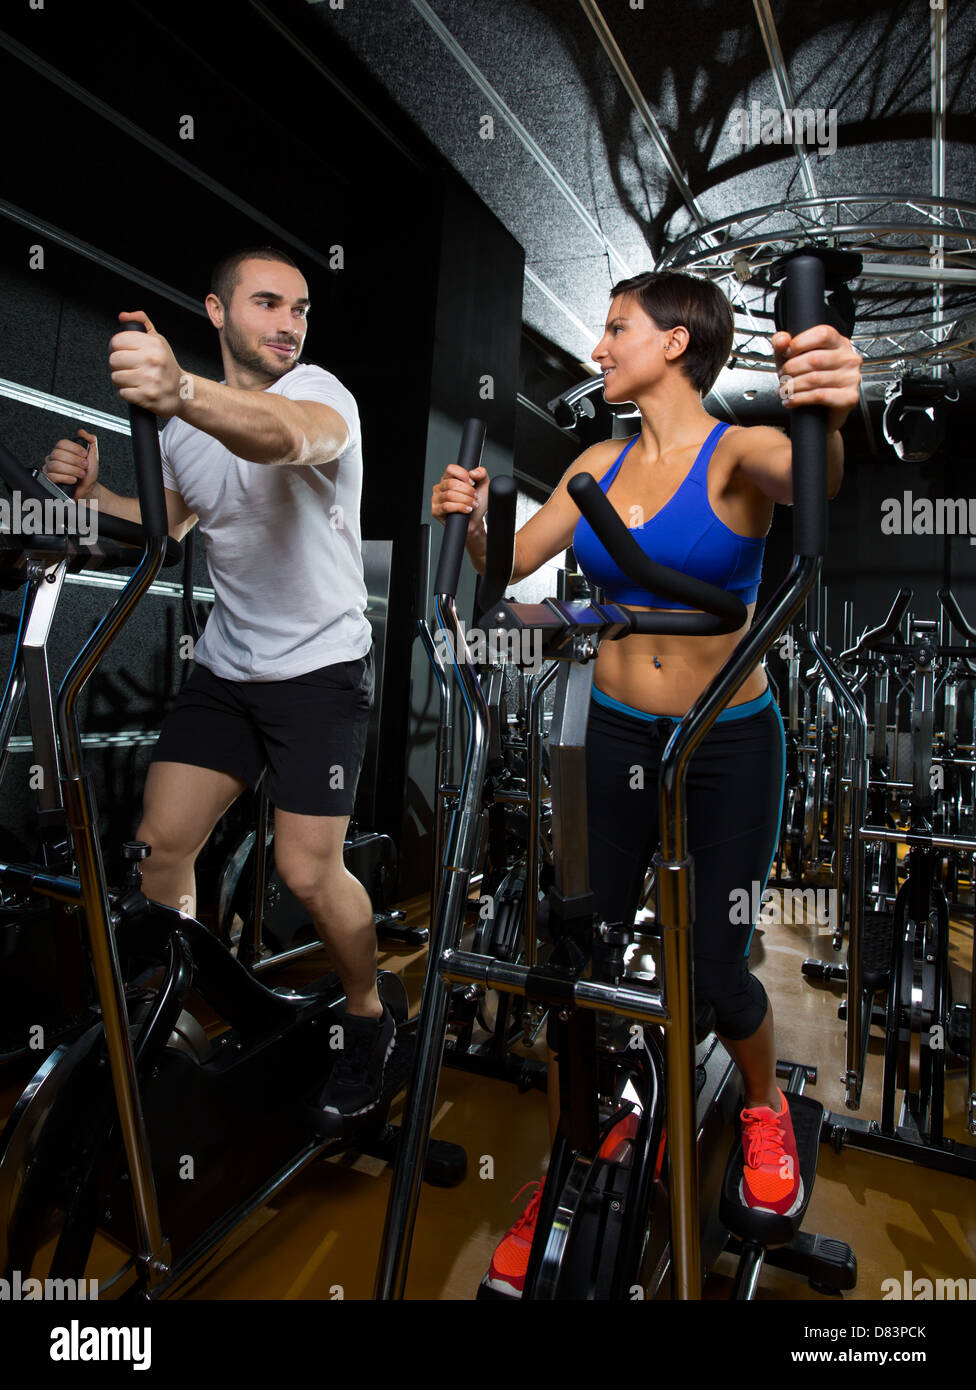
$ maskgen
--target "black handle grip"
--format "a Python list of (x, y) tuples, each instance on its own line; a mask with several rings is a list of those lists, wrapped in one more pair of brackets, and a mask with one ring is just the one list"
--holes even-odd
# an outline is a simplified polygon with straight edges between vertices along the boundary
[[(824, 556), (827, 540), (827, 495), (826, 408), (819, 406), (805, 406), (792, 411), (791, 435), (793, 459), (793, 521), (794, 553), (802, 557)], [(825, 320), (825, 268), (821, 259), (811, 255), (799, 254), (787, 260), (785, 282), (781, 292), (784, 296), (783, 322), (790, 335), (795, 336)]]
[(486, 520), (488, 528), (485, 571), (478, 589), (478, 607), (484, 613), (501, 599), (510, 581), (513, 567), (516, 520), (517, 489), (513, 478), (504, 475), (494, 478), (490, 485)]
[(592, 475), (580, 472), (568, 483), (570, 495), (616, 564), (627, 577), (648, 590), (677, 603), (705, 611), (701, 613), (653, 613), (637, 615), (636, 630), (647, 633), (684, 633), (694, 635), (718, 634), (738, 631), (747, 620), (746, 607), (736, 595), (651, 560), (640, 548)]
[(976, 631), (962, 612), (957, 600), (949, 588), (938, 590), (938, 596), (942, 605), (949, 617), (951, 625), (962, 635), (971, 641), (976, 642)]
[[(145, 408), (129, 404), (128, 409), (138, 494), (143, 528), (148, 538), (166, 537), (169, 531), (165, 502), (158, 434), (155, 416)], [(120, 331), (147, 331), (142, 323), (134, 322), (125, 325)]]
[[(455, 596), (465, 550), (468, 516), (463, 513), (451, 513), (446, 519), (442, 544), (435, 578), (434, 591), (436, 595)], [(464, 424), (458, 458), (459, 466), (470, 472), (480, 466), (486, 433), (486, 422), (470, 417)]]

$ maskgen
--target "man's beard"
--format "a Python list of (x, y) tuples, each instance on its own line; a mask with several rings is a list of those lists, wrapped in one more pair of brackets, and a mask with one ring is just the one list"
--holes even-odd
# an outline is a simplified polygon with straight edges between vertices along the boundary
[(224, 341), (231, 356), (235, 363), (246, 370), (277, 380), (298, 365), (300, 350), (293, 358), (283, 360), (279, 362), (266, 360), (256, 351), (252, 349), (237, 329), (229, 314), (225, 312), (224, 327)]

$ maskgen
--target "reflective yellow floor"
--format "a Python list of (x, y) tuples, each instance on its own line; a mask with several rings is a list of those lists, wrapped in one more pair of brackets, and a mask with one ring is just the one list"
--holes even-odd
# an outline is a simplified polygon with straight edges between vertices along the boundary
[[(464, 1145), (468, 1156), (468, 1173), (460, 1187), (447, 1191), (424, 1185), (413, 1246), (407, 1294), (409, 1299), (473, 1300), (495, 1245), (526, 1203), (518, 1190), (544, 1173), (548, 1147), (545, 1095), (535, 1090), (521, 1095), (513, 1085), (444, 1069), (437, 1103), (435, 1135)], [(193, 1286), (188, 1298), (229, 1300), (365, 1299), (371, 1294), (389, 1184), (389, 1170), (376, 1160), (342, 1158), (310, 1166), (238, 1235), (237, 1245)], [(976, 1182), (849, 1149), (839, 1155), (821, 1145), (818, 1180), (804, 1227), (851, 1243), (859, 1262), (859, 1285), (846, 1299), (879, 1299), (885, 1278), (976, 1278)], [(816, 1064), (820, 1078), (807, 1091), (833, 1110), (843, 1112), (844, 1028), (837, 1016), (841, 987), (809, 983), (801, 976), (800, 963), (809, 954), (832, 960), (830, 937), (815, 926), (776, 924), (756, 929), (752, 961), (774, 1005), (778, 1056)], [(766, 1266), (761, 1275), (758, 1298), (821, 1299), (804, 1281)], [(423, 952), (383, 953), (380, 964), (403, 974), (414, 1009), (418, 1007), (426, 959)], [(955, 998), (968, 998), (968, 966), (972, 952), (972, 926), (954, 921), (953, 966)], [(860, 1116), (869, 1119), (880, 1116), (880, 1039), (874, 1039)], [(967, 1139), (962, 1114), (965, 1075), (958, 1069), (949, 1076), (947, 1131), (959, 1140)], [(727, 1294), (734, 1263), (724, 1256), (708, 1281), (707, 1296)], [(313, 957), (277, 980), (292, 983), (325, 967), (321, 957)], [(427, 898), (405, 904), (411, 924), (427, 924)], [(20, 1088), (8, 1086), (0, 1095), (0, 1116), (8, 1113)]]
[[(514, 1086), (444, 1069), (438, 1099), (435, 1135), (463, 1144), (469, 1156), (465, 1183), (450, 1191), (424, 1186), (412, 1251), (407, 1296), (412, 1299), (473, 1299), (497, 1241), (524, 1206), (526, 1194), (512, 1204), (521, 1186), (544, 1174), (548, 1148), (545, 1096), (538, 1092), (519, 1094)], [(817, 1184), (804, 1227), (851, 1243), (859, 1264), (858, 1286), (847, 1299), (879, 1299), (884, 1278), (956, 1278), (976, 1277), (976, 1182), (849, 1149), (839, 1155), (821, 1145)], [(366, 1297), (370, 1296), (390, 1174), (373, 1160), (337, 1161), (313, 1168), (288, 1188), (259, 1232), (194, 1289), (192, 1297), (224, 1299)], [(844, 1027), (837, 1017), (840, 987), (809, 984), (800, 974), (800, 962), (811, 954), (833, 959), (830, 940), (814, 926), (774, 924), (757, 930), (751, 959), (775, 1007), (778, 1056), (813, 1063), (819, 1068), (818, 1084), (807, 1091), (831, 1109), (843, 1112)], [(803, 1279), (766, 1267), (761, 1276), (758, 1297), (820, 1300)], [(956, 922), (954, 932), (954, 995), (965, 999), (973, 929)], [(860, 1116), (870, 1119), (880, 1115), (880, 1042), (874, 1040)], [(947, 1131), (960, 1141), (966, 1138), (962, 1115), (964, 1072), (950, 1076)], [(415, 955), (384, 957), (385, 967), (401, 970), (416, 1007), (425, 958)], [(724, 1256), (709, 1281), (709, 1296), (727, 1294), (735, 1262)], [(426, 922), (426, 899), (406, 904), (411, 922)]]

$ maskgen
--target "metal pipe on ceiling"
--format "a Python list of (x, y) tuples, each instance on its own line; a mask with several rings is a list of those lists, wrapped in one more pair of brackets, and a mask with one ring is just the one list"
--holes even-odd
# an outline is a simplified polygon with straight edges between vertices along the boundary
[(599, 41), (664, 162), (671, 178), (699, 227), (704, 226), (707, 220), (634, 76), (601, 11), (595, 0), (580, 0), (581, 6), (597, 35)]
[[(771, 7), (770, 0), (753, 0), (754, 6), (781, 108), (784, 113), (795, 110), (795, 102)], [(806, 152), (800, 144), (794, 142), (794, 149), (808, 196), (814, 197), (818, 196), (812, 168)]]
[[(930, 8), (930, 56), (932, 129), (931, 134), (931, 192), (934, 197), (943, 198), (945, 193), (945, 99), (947, 68), (946, 33), (948, 0), (943, 0), (938, 7)], [(944, 311), (944, 295), (942, 279), (936, 279), (933, 284), (932, 297), (932, 311), (934, 324), (940, 324)], [(944, 238), (937, 233), (931, 244), (930, 266), (940, 272), (944, 266)], [(934, 375), (942, 376), (942, 364), (936, 364)]]
[(954, 283), (976, 285), (976, 265), (972, 268), (950, 266), (918, 265), (864, 261), (862, 267), (860, 278), (889, 279), (907, 281)]
[(608, 239), (603, 231), (554, 165), (485, 75), (439, 17), (425, 0), (412, 0), (413, 6), (454, 58), (492, 105), (595, 238), (608, 256), (615, 262), (623, 276), (628, 277), (634, 273), (629, 264)]

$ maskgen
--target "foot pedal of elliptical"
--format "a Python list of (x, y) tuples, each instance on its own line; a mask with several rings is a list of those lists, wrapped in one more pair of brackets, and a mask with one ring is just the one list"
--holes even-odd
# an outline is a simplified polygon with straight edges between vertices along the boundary
[(815, 1099), (786, 1092), (786, 1098), (789, 1105), (800, 1164), (803, 1198), (801, 1208), (789, 1217), (763, 1208), (751, 1208), (743, 1204), (740, 1194), (744, 1165), (744, 1158), (740, 1134), (727, 1166), (720, 1203), (720, 1216), (727, 1229), (744, 1242), (768, 1246), (785, 1245), (792, 1241), (800, 1226), (815, 1183), (821, 1129), (824, 1112), (823, 1106)]
[[(423, 1175), (425, 1181), (434, 1186), (451, 1187), (459, 1185), (466, 1175), (467, 1165), (466, 1150), (451, 1142), (430, 1138), (428, 1143)], [(396, 1048), (391, 1056), (384, 1084), (384, 1098), (388, 1102), (408, 1085), (416, 1047), (416, 1035), (410, 1027), (398, 1029)], [(385, 1139), (393, 1144), (389, 1156), (391, 1162), (399, 1135), (399, 1126), (388, 1125), (384, 1133)], [(377, 1152), (376, 1156), (387, 1156)]]
[(404, 925), (405, 915), (403, 911), (395, 909), (374, 912), (374, 926), (378, 939), (389, 942), (395, 942), (405, 946), (418, 947), (425, 945), (429, 942), (430, 933), (428, 928), (420, 928)]
[(765, 1259), (767, 1264), (806, 1276), (811, 1286), (819, 1292), (837, 1293), (855, 1288), (857, 1281), (857, 1260), (851, 1248), (843, 1242), (831, 1237), (799, 1231), (788, 1245), (767, 1252)]
[[(445, 1188), (457, 1186), (463, 1181), (467, 1171), (466, 1150), (448, 1141), (430, 1139), (423, 1171), (424, 1180), (431, 1185)], [(378, 1133), (352, 1145), (361, 1153), (393, 1163), (400, 1134), (399, 1126), (387, 1123)]]
[(862, 967), (864, 988), (876, 993), (887, 987), (892, 965), (895, 916), (893, 911), (865, 913), (863, 921), (863, 954)]

